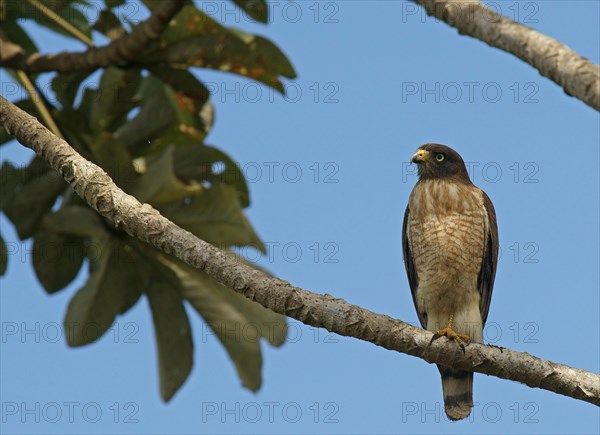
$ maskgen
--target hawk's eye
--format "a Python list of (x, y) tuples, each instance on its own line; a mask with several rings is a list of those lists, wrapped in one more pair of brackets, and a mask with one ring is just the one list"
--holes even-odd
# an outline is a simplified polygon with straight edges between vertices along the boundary
[(435, 157), (437, 162), (443, 162), (445, 158), (445, 155), (441, 153), (437, 153)]

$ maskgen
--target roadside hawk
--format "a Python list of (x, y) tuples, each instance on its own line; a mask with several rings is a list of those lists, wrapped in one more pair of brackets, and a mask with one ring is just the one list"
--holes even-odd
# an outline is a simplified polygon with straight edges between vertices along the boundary
[[(411, 163), (417, 163), (419, 179), (411, 193), (404, 217), (403, 228), (403, 254), (410, 287), (419, 320), (423, 328), (435, 332), (434, 338), (445, 336), (463, 345), (470, 341), (481, 342), (483, 338), (483, 327), (487, 318), (495, 276), (498, 254), (498, 234), (495, 210), (488, 196), (471, 182), (464, 161), (458, 153), (449, 147), (438, 144), (424, 144), (412, 157)], [(465, 419), (470, 413), (472, 406), (473, 373), (439, 366), (442, 380), (445, 412), (451, 420)]]

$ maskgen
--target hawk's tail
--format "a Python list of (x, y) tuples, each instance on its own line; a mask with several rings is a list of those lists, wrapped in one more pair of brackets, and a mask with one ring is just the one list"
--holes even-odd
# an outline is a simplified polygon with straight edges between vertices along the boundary
[(448, 417), (452, 420), (460, 420), (468, 417), (473, 406), (472, 392), (473, 386), (473, 372), (461, 371), (454, 370), (440, 366), (438, 366), (441, 374), (444, 400), (445, 411)]

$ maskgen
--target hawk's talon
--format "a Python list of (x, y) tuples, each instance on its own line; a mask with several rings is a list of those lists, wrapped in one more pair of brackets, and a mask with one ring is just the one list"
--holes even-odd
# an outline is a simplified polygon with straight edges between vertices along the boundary
[(470, 336), (464, 335), (458, 333), (452, 329), (451, 321), (448, 326), (434, 333), (431, 342), (445, 335), (447, 338), (456, 342), (462, 347), (464, 352), (464, 346), (470, 344)]
[(442, 336), (446, 336), (448, 339), (453, 340), (459, 344), (465, 353), (465, 343), (467, 346), (470, 342), (470, 336), (460, 334), (455, 331), (452, 327), (454, 320), (454, 313), (451, 313), (448, 321), (448, 325), (444, 328), (435, 332), (430, 343)]
[(492, 344), (487, 344), (488, 346), (493, 347), (499, 349), (501, 353), (503, 353), (503, 349), (505, 349), (501, 346), (496, 345)]

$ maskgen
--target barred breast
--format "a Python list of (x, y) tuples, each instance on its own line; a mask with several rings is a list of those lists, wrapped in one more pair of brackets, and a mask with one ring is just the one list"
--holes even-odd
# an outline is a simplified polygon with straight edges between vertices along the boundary
[[(410, 214), (407, 231), (419, 283), (417, 291), (417, 304), (420, 310), (427, 312), (430, 321), (433, 317), (443, 322), (450, 312), (459, 312), (476, 304), (478, 313), (479, 295), (477, 288), (477, 280), (485, 249), (485, 240), (487, 218), (481, 190), (472, 185), (442, 180), (425, 180), (418, 183), (410, 197), (409, 204)], [(428, 325), (427, 329), (437, 329), (446, 325)]]

